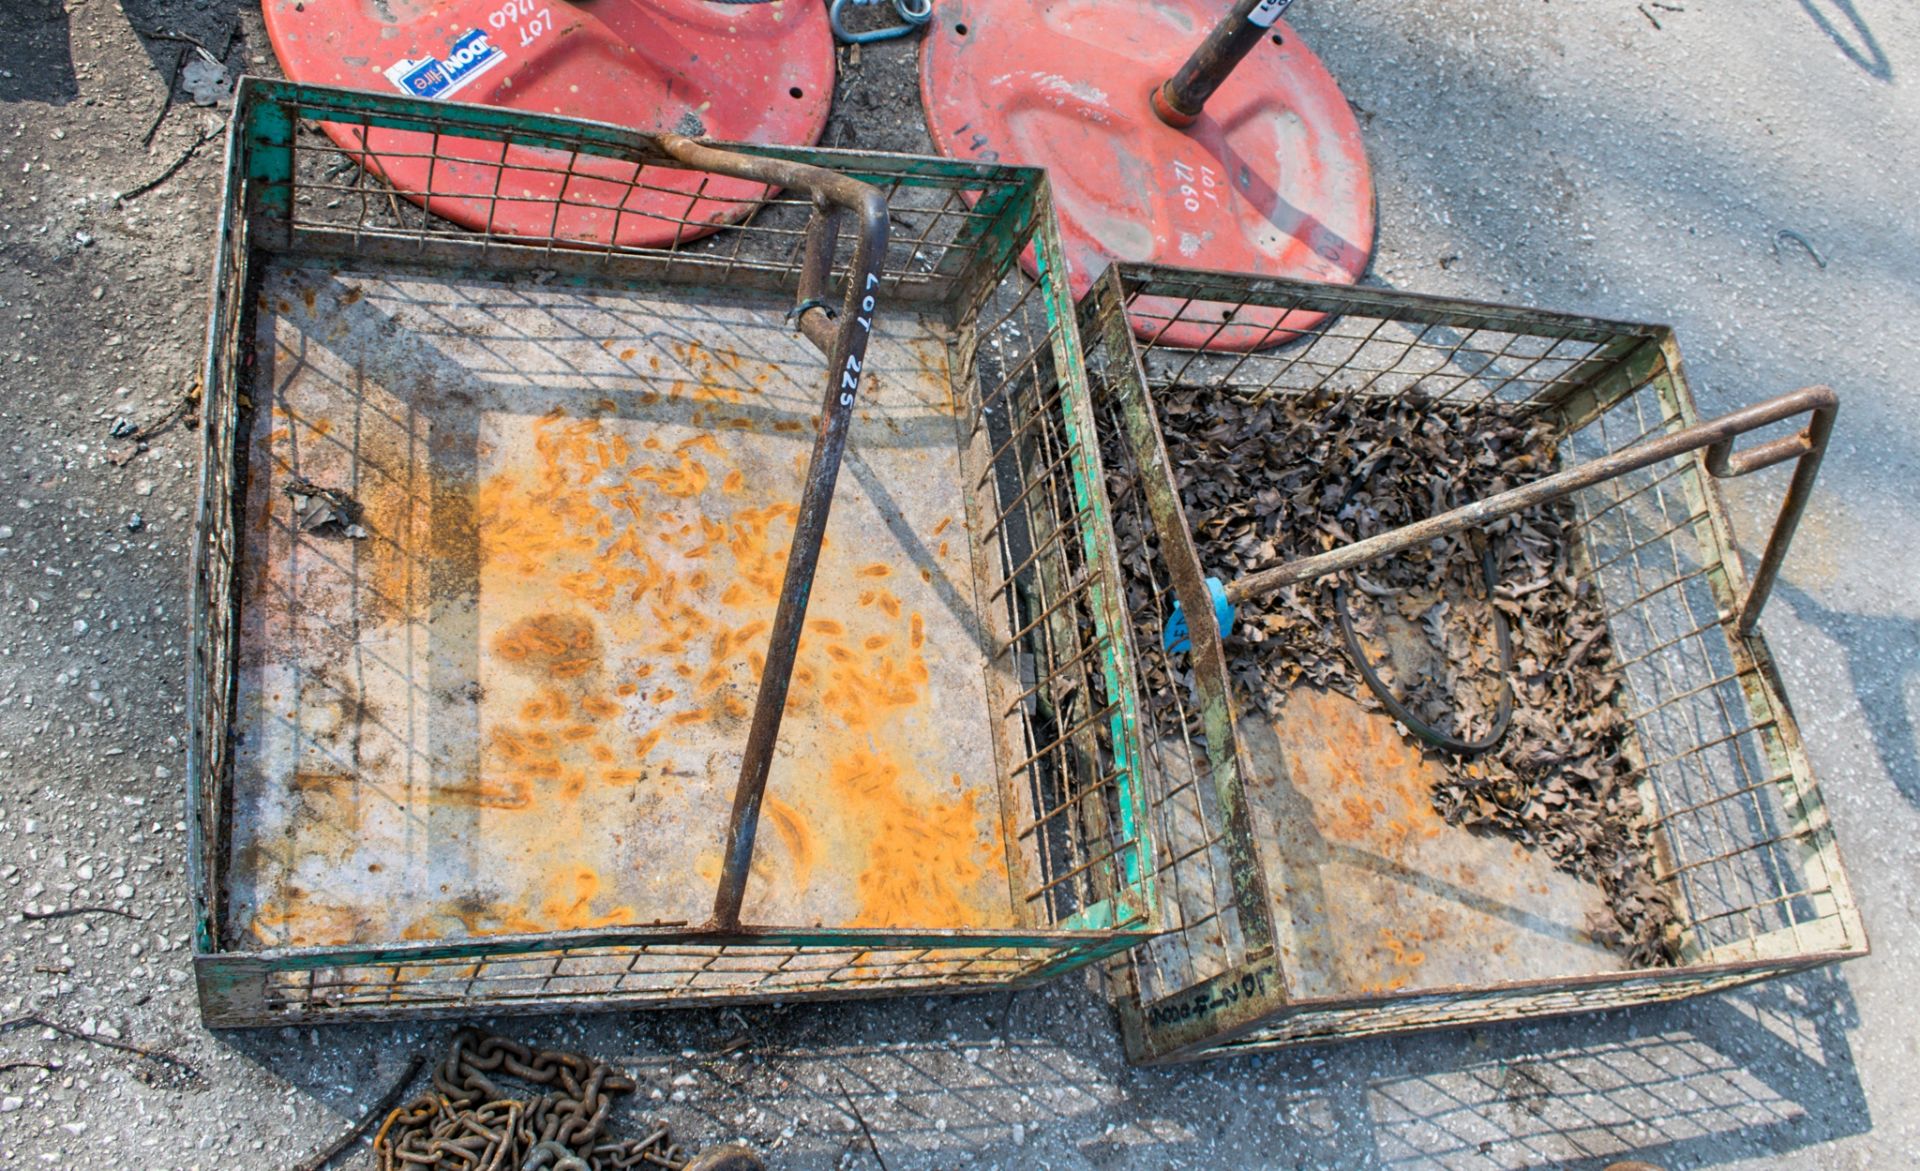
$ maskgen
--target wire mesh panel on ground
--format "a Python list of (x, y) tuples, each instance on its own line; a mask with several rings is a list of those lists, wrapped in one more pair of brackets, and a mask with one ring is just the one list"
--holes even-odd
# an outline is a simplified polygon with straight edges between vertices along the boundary
[[(1081, 302), (1081, 324), (1140, 676), (1142, 757), (1163, 933), (1114, 966), (1129, 1056), (1152, 1063), (1329, 1039), (1570, 1012), (1680, 997), (1865, 953), (1868, 946), (1777, 669), (1752, 622), (1778, 569), (1834, 416), (1833, 393), (1817, 387), (1701, 423), (1669, 329), (1386, 292), (1119, 264)], [(1797, 460), (1780, 521), (1749, 586), (1714, 479)], [(1455, 738), (1492, 729), (1493, 747), (1432, 748), (1385, 706), (1396, 697), (1415, 723), (1450, 723)], [(1164, 340), (1252, 328), (1230, 355)], [(1807, 429), (1733, 452), (1736, 436), (1810, 416)]]
[[(214, 1024), (873, 995), (1027, 985), (1126, 948), (1153, 929), (1124, 622), (1075, 330), (1042, 172), (891, 155), (701, 144), (586, 122), (251, 80), (237, 100), (208, 356), (189, 777), (197, 958), (203, 1013)], [(455, 170), (460, 198), (517, 201), (550, 216), (550, 237), (467, 232), (425, 212)], [(397, 191), (341, 143), (377, 126), (418, 147), (425, 189)], [(622, 245), (626, 217), (664, 215), (639, 187), (684, 199), (686, 238), (660, 250)], [(788, 188), (743, 227), (709, 235), (729, 174)], [(828, 520), (808, 545), (821, 459), (839, 426), (846, 445)], [(762, 682), (787, 682), (769, 737)], [(1037, 283), (1014, 264), (1028, 248), (1041, 260)]]

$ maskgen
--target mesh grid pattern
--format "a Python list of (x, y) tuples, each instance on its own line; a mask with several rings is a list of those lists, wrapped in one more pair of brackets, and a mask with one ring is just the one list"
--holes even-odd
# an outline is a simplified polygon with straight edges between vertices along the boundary
[[(1132, 732), (1131, 671), (1116, 631), (1115, 574), (1082, 385), (1056, 373), (1079, 368), (1078, 344), (1059, 264), (1041, 284), (1023, 278), (1012, 262), (1026, 246), (1057, 256), (1044, 177), (1029, 170), (842, 152), (785, 152), (877, 185), (889, 199), (893, 232), (882, 269), (883, 294), (947, 323), (977, 582), (989, 636), (989, 690), (1021, 926), (1010, 931), (783, 929), (775, 940), (702, 937), (698, 928), (619, 928), (588, 943), (560, 934), (380, 948), (219, 951), (230, 792), (240, 487), (245, 481), (245, 351), (252, 333), (252, 282), (269, 256), (329, 257), (421, 274), (534, 274), (534, 279), (794, 291), (801, 284), (809, 200), (780, 193), (743, 225), (714, 233), (713, 214), (761, 194), (661, 159), (650, 139), (608, 127), (251, 80), (239, 100), (207, 384), (206, 473), (195, 581), (201, 595), (193, 768), (202, 998), (222, 1024), (556, 1006), (661, 1004), (1006, 987), (1049, 977), (1122, 949), (1151, 930)], [(667, 225), (671, 241), (653, 249), (622, 242), (635, 218)], [(854, 227), (843, 215), (832, 285), (843, 287)], [(483, 231), (459, 227), (422, 208), (481, 217)], [(425, 162), (424, 181), (410, 186), (397, 179), (408, 162)], [(511, 204), (516, 232), (492, 229)], [(528, 207), (539, 208), (543, 231), (526, 231)]]
[[(1820, 799), (1762, 640), (1738, 638), (1731, 627), (1746, 587), (1716, 490), (1697, 451), (1575, 493), (1575, 571), (1597, 587), (1625, 684), (1635, 774), (1655, 840), (1658, 882), (1674, 899), (1684, 930), (1678, 968), (1570, 980), (1564, 989), (1517, 983), (1433, 994), (1374, 992), (1344, 1003), (1290, 1002), (1279, 980), (1254, 1024), (1219, 1042), (1188, 1025), (1156, 1031), (1190, 1013), (1153, 1010), (1180, 995), (1204, 1004), (1208, 983), (1269, 958), (1209, 926), (1237, 910), (1242, 937), (1259, 935), (1271, 908), (1245, 894), (1230, 902), (1218, 872), (1259, 852), (1219, 811), (1206, 776), (1217, 762), (1195, 736), (1193, 675), (1171, 670), (1175, 696), (1142, 681), (1144, 777), (1153, 803), (1163, 918), (1171, 933), (1130, 955), (1122, 983), (1151, 1061), (1672, 999), (1863, 952), (1866, 946)], [(1353, 396), (1418, 396), (1469, 411), (1489, 403), (1543, 417), (1555, 428), (1562, 468), (1609, 454), (1697, 421), (1664, 329), (1359, 289), (1119, 265), (1082, 302), (1081, 328), (1104, 427), (1117, 523), (1144, 523), (1150, 455), (1128, 438), (1129, 398), (1178, 386), (1215, 388), (1256, 401), (1279, 395), (1332, 404)], [(1158, 648), (1170, 603), (1169, 545), (1164, 530), (1148, 543), (1149, 565), (1129, 565), (1136, 663), (1167, 668)], [(1237, 320), (1274, 320), (1262, 352), (1215, 354), (1162, 342), (1169, 324), (1217, 321), (1223, 333)], [(1285, 328), (1311, 313), (1329, 316), (1303, 333)]]

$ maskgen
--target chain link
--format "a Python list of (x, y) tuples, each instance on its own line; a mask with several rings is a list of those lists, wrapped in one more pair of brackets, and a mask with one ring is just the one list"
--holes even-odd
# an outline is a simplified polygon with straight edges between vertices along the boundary
[[(605, 1135), (605, 1125), (614, 1097), (634, 1091), (636, 1082), (607, 1065), (575, 1053), (535, 1049), (475, 1028), (464, 1028), (455, 1035), (447, 1057), (432, 1073), (430, 1091), (391, 1112), (373, 1139), (380, 1171), (625, 1171), (644, 1167), (679, 1171), (688, 1161), (663, 1124), (638, 1140), (614, 1140)], [(502, 1074), (548, 1091), (532, 1099), (516, 1096), (493, 1079)]]

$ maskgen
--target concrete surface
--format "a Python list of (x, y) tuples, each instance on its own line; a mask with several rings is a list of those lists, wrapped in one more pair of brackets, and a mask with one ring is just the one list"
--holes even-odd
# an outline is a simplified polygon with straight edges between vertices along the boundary
[[(623, 1061), (647, 1081), (635, 1111), (662, 1116), (693, 1143), (742, 1135), (784, 1167), (875, 1166), (846, 1105), (854, 1097), (888, 1167), (1596, 1167), (1628, 1151), (1669, 1167), (1912, 1167), (1920, 1147), (1915, 874), (1920, 826), (1919, 437), (1909, 382), (1920, 369), (1920, 10), (1902, 0), (1305, 2), (1293, 14), (1362, 110), (1382, 195), (1377, 280), (1399, 287), (1673, 322), (1705, 410), (1720, 410), (1808, 382), (1831, 382), (1845, 398), (1835, 450), (1767, 621), (1845, 846), (1877, 952), (1850, 967), (1672, 1007), (1313, 1050), (1160, 1072), (1125, 1068), (1098, 991), (1079, 979), (1031, 994), (888, 1005), (522, 1021), (513, 1033)], [(27, 1028), (0, 1034), (0, 1165), (168, 1168), (286, 1167), (359, 1114), (416, 1049), (438, 1052), (450, 1025), (207, 1034), (190, 995), (179, 814), (186, 556), (195, 434), (177, 425), (124, 467), (103, 458), (117, 417), (141, 425), (165, 414), (198, 366), (218, 148), (205, 148), (155, 192), (119, 207), (112, 194), (160, 173), (219, 112), (178, 106), (143, 150), (178, 44), (135, 36), (165, 20), (213, 36), (239, 0), (9, 0), (0, 14), (0, 474), (0, 1017), (35, 1011), (94, 1034), (167, 1050), (202, 1071), (198, 1080), (136, 1055)], [(870, 48), (846, 73), (829, 141), (869, 147), (920, 145), (912, 43)], [(1778, 480), (1741, 485), (1734, 500), (1744, 536), (1760, 533)], [(272, 70), (256, 13), (243, 13), (235, 60)], [(105, 904), (136, 914), (24, 921), (24, 909)]]

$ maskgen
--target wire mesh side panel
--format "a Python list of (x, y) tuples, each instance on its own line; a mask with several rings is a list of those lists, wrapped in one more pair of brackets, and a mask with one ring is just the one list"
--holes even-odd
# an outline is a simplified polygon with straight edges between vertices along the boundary
[[(540, 119), (323, 88), (249, 82), (264, 97), (248, 106), (257, 138), (285, 143), (293, 161), (286, 173), (255, 174), (256, 210), (268, 211), (280, 245), (319, 253), (535, 274), (563, 266), (569, 273), (791, 291), (799, 281), (811, 204), (807, 197), (684, 167), (665, 155), (651, 136), (593, 123)], [(952, 304), (985, 253), (992, 269), (1002, 243), (987, 232), (1028, 182), (1017, 169), (923, 160), (913, 169), (864, 153), (732, 144), (730, 150), (826, 167), (880, 187), (889, 202), (893, 229), (882, 267), (882, 300)], [(836, 274), (843, 274), (857, 225), (842, 214)]]
[[(1237, 869), (1231, 806), (1239, 782), (1226, 697), (1209, 671), (1196, 671), (1189, 655), (1169, 653), (1162, 636), (1181, 601), (1164, 545), (1180, 524), (1178, 500), (1164, 494), (1164, 482), (1142, 470), (1157, 458), (1150, 402), (1134, 362), (1128, 322), (1110, 283), (1102, 282), (1082, 302), (1080, 318), (1090, 396), (1095, 412), (1125, 596), (1140, 703), (1141, 772), (1149, 800), (1155, 885), (1162, 932), (1128, 954), (1126, 975), (1141, 1003), (1154, 1004), (1244, 963), (1249, 957), (1249, 926), (1256, 947), (1270, 941), (1263, 892), (1256, 891), (1243, 916), (1236, 876), (1244, 887), (1254, 868), (1241, 849)], [(1155, 487), (1162, 487), (1163, 499), (1150, 498)], [(1156, 523), (1156, 506), (1167, 524)]]
[[(1685, 961), (1765, 960), (1850, 950), (1863, 944), (1840, 870), (1832, 830), (1769, 660), (1731, 632), (1745, 586), (1714, 489), (1699, 456), (1689, 455), (1611, 480), (1574, 497), (1586, 567), (1605, 601), (1615, 652), (1630, 685), (1629, 716), (1636, 730), (1635, 777), (1647, 793), (1661, 855), (1659, 881), (1675, 889), (1683, 918), (1682, 954)], [(1605, 454), (1695, 422), (1690, 401), (1674, 370), (1663, 363), (1650, 380), (1567, 438), (1566, 459), (1579, 460)]]
[(229, 146), (228, 198), (220, 220), (202, 389), (201, 468), (193, 559), (191, 617), (192, 664), (189, 675), (189, 749), (187, 769), (189, 840), (189, 881), (195, 906), (195, 943), (200, 951), (210, 950), (220, 935), (220, 899), (214, 891), (228, 845), (224, 779), (231, 766), (230, 722), (232, 713), (237, 632), (236, 577), (239, 555), (235, 512), (244, 472), (239, 462), (245, 445), (238, 442), (245, 416), (240, 403), (240, 359), (249, 331), (250, 230), (234, 199), (240, 189), (239, 152)]
[(1245, 1055), (1319, 1041), (1342, 1040), (1572, 1014), (1668, 1002), (1727, 989), (1814, 965), (1805, 963), (1707, 972), (1652, 971), (1634, 980), (1555, 988), (1498, 989), (1408, 998), (1386, 998), (1374, 1003), (1325, 1007), (1307, 1005), (1229, 1039), (1178, 1053), (1173, 1060)]
[(439, 954), (431, 947), (402, 960), (355, 960), (322, 954), (213, 959), (210, 985), (229, 992), (210, 999), (208, 1020), (223, 1026), (339, 1018), (444, 1016), (485, 1008), (491, 1012), (550, 1012), (556, 1008), (669, 1008), (683, 1004), (871, 996), (915, 992), (1021, 987), (1044, 973), (1044, 963), (1099, 943), (1032, 936), (959, 941), (909, 933), (873, 933), (869, 942), (854, 933), (822, 933), (819, 944), (802, 944), (792, 938), (715, 943), (681, 931), (654, 931), (645, 940), (494, 951), (465, 948), (466, 954)]
[[(1124, 265), (1118, 274), (1129, 311), (1141, 327), (1139, 356), (1149, 387), (1227, 388), (1252, 401), (1287, 395), (1336, 404), (1355, 396), (1418, 396), (1427, 403), (1468, 411), (1499, 404), (1535, 413), (1600, 378), (1613, 363), (1654, 331), (1651, 327), (1538, 313), (1413, 295)], [(1269, 315), (1274, 308), (1285, 313), (1260, 339), (1268, 348), (1242, 353), (1214, 353), (1164, 341), (1172, 324), (1190, 325), (1204, 315), (1224, 335), (1238, 317)], [(1284, 328), (1285, 323), (1314, 314), (1327, 316), (1305, 332)]]
[[(1104, 500), (1098, 486), (1099, 457), (1062, 270), (1048, 263), (1035, 283), (1010, 270), (996, 283), (982, 284), (963, 314), (957, 355), (960, 427), (972, 505), (977, 578), (988, 593), (980, 601), (990, 620), (989, 691), (1007, 775), (1023, 818), (1009, 833), (1025, 911), (1039, 923), (1146, 927), (1143, 803), (1136, 773), (1132, 676), (1120, 630), (1118, 577)], [(1035, 217), (1035, 245), (1046, 260), (1059, 256), (1049, 211)]]

